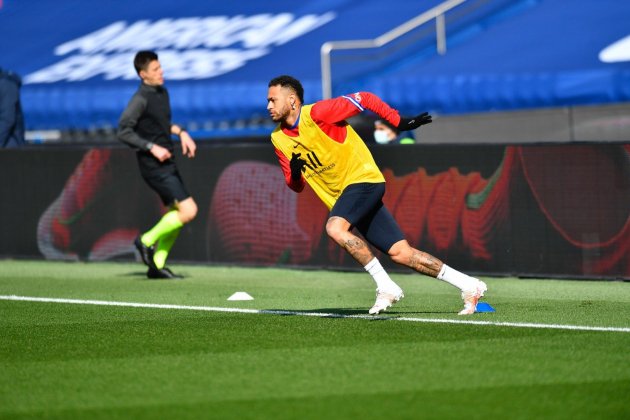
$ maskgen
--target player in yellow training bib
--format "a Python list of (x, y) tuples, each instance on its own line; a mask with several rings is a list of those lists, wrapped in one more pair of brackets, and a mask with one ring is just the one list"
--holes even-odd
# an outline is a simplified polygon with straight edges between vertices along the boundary
[(484, 282), (453, 269), (434, 257), (410, 246), (393, 217), (383, 204), (382, 198), (385, 192), (385, 181), (368, 148), (346, 119), (369, 109), (401, 131), (413, 130), (433, 121), (427, 112), (411, 118), (405, 118), (375, 95), (368, 92), (359, 92), (306, 105), (303, 102), (304, 89), (297, 79), (284, 75), (272, 79), (268, 85), (267, 108), (273, 121), (279, 123), (270, 136), (287, 184), (294, 191), (301, 192), (307, 182), (330, 211), (326, 227), (326, 233), (370, 273), (377, 285), (376, 301), (368, 313), (377, 314), (385, 310), (404, 297), (402, 289), (392, 280), (364, 241), (351, 231), (355, 227), (370, 244), (390, 256), (393, 261), (422, 273), (445, 281), (461, 290), (464, 308), (459, 315), (474, 314), (477, 303), (487, 289)]

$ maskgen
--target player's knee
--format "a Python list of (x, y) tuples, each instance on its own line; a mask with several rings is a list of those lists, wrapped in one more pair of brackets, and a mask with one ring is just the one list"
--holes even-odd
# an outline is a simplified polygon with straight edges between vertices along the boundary
[(326, 224), (326, 232), (330, 238), (331, 238), (336, 241), (339, 242), (338, 240), (344, 232), (343, 226), (339, 222), (334, 219), (329, 219)]
[(326, 231), (327, 235), (333, 239), (335, 239), (335, 237), (339, 235), (339, 229), (333, 224), (329, 220), (326, 225)]
[(183, 223), (188, 223), (193, 220), (196, 216), (198, 211), (198, 207), (194, 201), (192, 201), (182, 206), (181, 205), (179, 210), (180, 214), (180, 218)]
[(192, 202), (189, 211), (189, 221), (191, 221), (196, 217), (198, 212), (198, 208), (195, 202)]
[(390, 257), (395, 263), (403, 265), (408, 265), (412, 254), (412, 249), (405, 241), (401, 241), (401, 242), (394, 244), (391, 248), (388, 253)]
[(395, 262), (395, 263), (405, 265), (405, 263), (410, 259), (402, 252), (398, 252), (396, 253), (390, 253), (391, 260)]

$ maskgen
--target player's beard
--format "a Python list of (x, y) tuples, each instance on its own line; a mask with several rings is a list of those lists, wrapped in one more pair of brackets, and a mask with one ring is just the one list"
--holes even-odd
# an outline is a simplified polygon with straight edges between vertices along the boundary
[(276, 122), (285, 122), (289, 115), (291, 110), (289, 106), (284, 106), (281, 111), (276, 113), (271, 116), (273, 121)]

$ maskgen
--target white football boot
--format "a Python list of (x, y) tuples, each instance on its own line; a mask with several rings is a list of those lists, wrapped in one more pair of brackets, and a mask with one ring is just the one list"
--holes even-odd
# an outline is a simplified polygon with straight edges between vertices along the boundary
[(398, 290), (390, 291), (382, 291), (376, 290), (376, 300), (373, 306), (369, 311), (369, 314), (374, 315), (378, 314), (384, 311), (395, 303), (401, 300), (404, 296), (403, 290), (399, 288)]
[(462, 292), (462, 298), (464, 302), (464, 309), (457, 314), (461, 315), (469, 315), (475, 313), (477, 304), (480, 298), (484, 296), (484, 295), (487, 290), (487, 285), (482, 281), (475, 279), (477, 282), (473, 289), (467, 290)]

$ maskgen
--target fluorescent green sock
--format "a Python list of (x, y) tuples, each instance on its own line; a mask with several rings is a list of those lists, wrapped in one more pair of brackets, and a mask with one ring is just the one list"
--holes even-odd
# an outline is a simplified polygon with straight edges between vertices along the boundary
[(160, 269), (164, 267), (169, 253), (177, 238), (181, 230), (181, 227), (177, 229), (160, 238), (157, 244), (153, 259), (156, 265), (156, 267)]
[(176, 210), (171, 210), (165, 214), (155, 226), (141, 236), (142, 243), (147, 246), (151, 246), (157, 242), (162, 237), (182, 227), (183, 225), (179, 218)]

